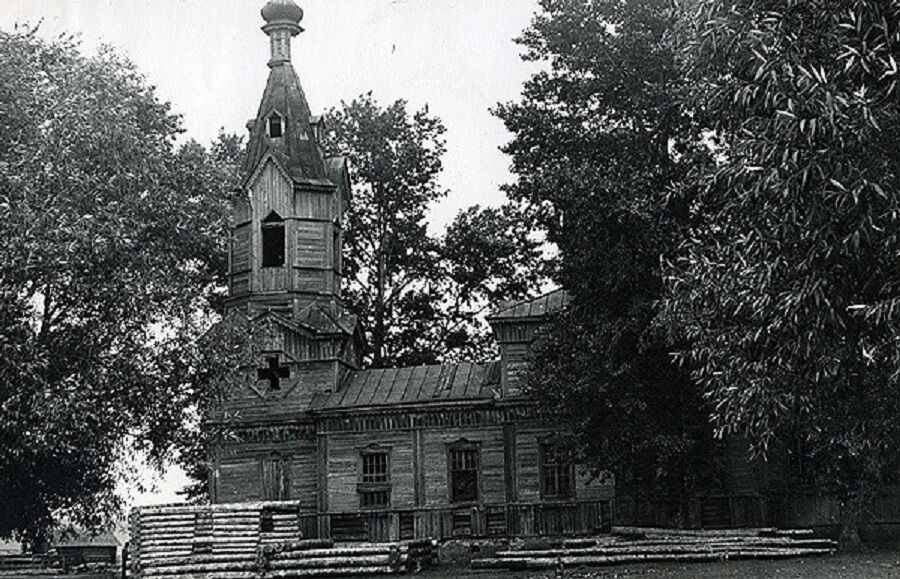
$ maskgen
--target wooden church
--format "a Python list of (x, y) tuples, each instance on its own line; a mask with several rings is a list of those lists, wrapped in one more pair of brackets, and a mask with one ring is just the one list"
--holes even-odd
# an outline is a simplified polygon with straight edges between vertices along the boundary
[(326, 156), (319, 142), (322, 120), (312, 114), (291, 60), (291, 39), (301, 32), (302, 10), (290, 0), (272, 0), (261, 10), (271, 47), (268, 81), (255, 119), (248, 123), (250, 137), (240, 197), (232, 218), (226, 322), (244, 330), (250, 341), (248, 360), (207, 422), (232, 432), (211, 450), (210, 492), (214, 505), (271, 502), (270, 511), (299, 516), (304, 537), (383, 541), (425, 537), (560, 534), (595, 531), (611, 521), (612, 486), (582, 476), (559, 442), (559, 430), (540, 425), (532, 402), (520, 395), (520, 379), (530, 344), (546, 315), (567, 305), (565, 292), (558, 291), (527, 302), (505, 305), (488, 318), (501, 350), (500, 360), (486, 364), (464, 363), (370, 370), (363, 366), (364, 336), (354, 315), (341, 297), (343, 216), (353, 199), (347, 158)]

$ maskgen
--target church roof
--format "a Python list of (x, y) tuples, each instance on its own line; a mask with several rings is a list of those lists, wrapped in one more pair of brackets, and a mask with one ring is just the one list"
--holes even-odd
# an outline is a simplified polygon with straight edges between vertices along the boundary
[(355, 372), (349, 380), (338, 392), (318, 394), (311, 403), (310, 410), (327, 410), (405, 404), (443, 402), (485, 399), (494, 399), (499, 389), (500, 376), (499, 361), (483, 364), (464, 362), (412, 367), (362, 370)]
[[(319, 180), (328, 178), (320, 149), (310, 123), (310, 109), (296, 73), (290, 63), (282, 63), (271, 67), (267, 83), (256, 118), (251, 127), (248, 146), (243, 168), (245, 179), (248, 179), (267, 153), (271, 153), (294, 180)], [(276, 113), (282, 117), (285, 125), (284, 136), (277, 139), (270, 138), (267, 133), (267, 120), (272, 113)]]
[(269, 318), (298, 333), (303, 328), (316, 334), (323, 335), (331, 335), (340, 334), (353, 335), (357, 325), (357, 316), (342, 308), (337, 312), (332, 312), (327, 308), (318, 303), (314, 302), (301, 309), (295, 316), (287, 317), (277, 312), (270, 310), (264, 311), (253, 317), (254, 320)]
[(558, 289), (535, 298), (519, 301), (506, 303), (492, 313), (486, 318), (490, 321), (523, 320), (538, 318), (564, 309), (570, 302), (570, 295), (564, 289)]

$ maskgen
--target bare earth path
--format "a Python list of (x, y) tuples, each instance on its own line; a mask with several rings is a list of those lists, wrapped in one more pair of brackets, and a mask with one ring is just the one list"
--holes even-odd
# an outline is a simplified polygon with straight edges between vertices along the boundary
[(414, 575), (422, 579), (484, 579), (488, 578), (509, 579), (583, 579), (626, 577), (660, 577), (684, 579), (751, 579), (775, 577), (779, 578), (840, 579), (867, 579), (900, 578), (900, 549), (875, 551), (861, 554), (826, 556), (775, 561), (736, 561), (709, 563), (635, 565), (571, 571), (559, 574), (551, 572), (499, 572), (491, 571), (479, 572), (445, 569), (436, 569)]

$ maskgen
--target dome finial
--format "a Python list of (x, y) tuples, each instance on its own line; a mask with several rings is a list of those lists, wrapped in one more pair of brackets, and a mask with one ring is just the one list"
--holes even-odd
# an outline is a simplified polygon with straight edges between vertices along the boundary
[(292, 0), (269, 0), (261, 10), (261, 14), (264, 20), (270, 24), (277, 22), (292, 23), (297, 26), (303, 17), (303, 10)]
[(292, 0), (269, 0), (261, 10), (261, 14), (266, 23), (261, 29), (270, 36), (271, 52), (270, 67), (285, 63), (290, 62), (290, 39), (304, 30), (298, 25), (303, 17), (303, 10)]

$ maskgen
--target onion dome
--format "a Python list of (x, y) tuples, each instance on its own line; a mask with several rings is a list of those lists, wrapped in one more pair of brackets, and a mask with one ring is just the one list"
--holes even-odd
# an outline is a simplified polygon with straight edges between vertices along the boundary
[(261, 14), (263, 18), (267, 23), (286, 22), (297, 24), (303, 19), (303, 10), (292, 0), (269, 0), (261, 10)]

